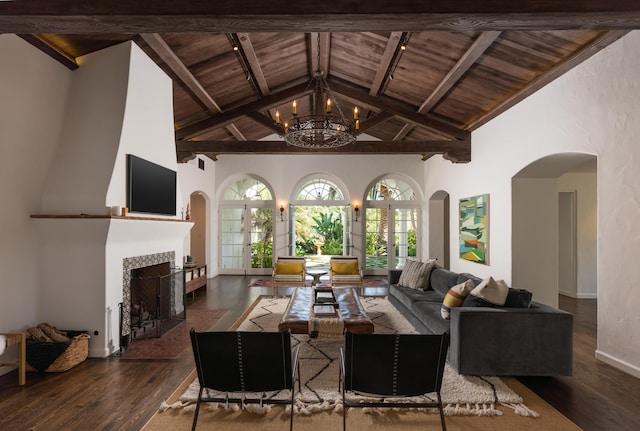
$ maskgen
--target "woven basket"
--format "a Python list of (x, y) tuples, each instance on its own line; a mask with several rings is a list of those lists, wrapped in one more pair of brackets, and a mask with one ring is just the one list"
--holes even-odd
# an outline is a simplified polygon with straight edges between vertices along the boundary
[(66, 331), (71, 340), (63, 342), (43, 342), (27, 340), (26, 347), (27, 371), (54, 372), (61, 372), (66, 371), (84, 361), (88, 355), (88, 344), (90, 337), (86, 331)]

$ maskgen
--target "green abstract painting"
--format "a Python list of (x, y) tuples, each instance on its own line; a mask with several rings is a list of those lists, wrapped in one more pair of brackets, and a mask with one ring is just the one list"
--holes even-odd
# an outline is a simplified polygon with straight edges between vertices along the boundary
[(488, 265), (489, 261), (489, 194), (483, 194), (466, 198), (460, 199), (459, 206), (459, 254), (461, 258), (467, 260)]

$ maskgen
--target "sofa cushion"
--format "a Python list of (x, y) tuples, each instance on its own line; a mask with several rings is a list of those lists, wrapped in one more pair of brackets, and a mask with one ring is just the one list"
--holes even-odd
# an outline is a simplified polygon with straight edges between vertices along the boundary
[(291, 274), (301, 275), (303, 274), (304, 266), (304, 262), (277, 262), (275, 266), (276, 266), (275, 270), (276, 274), (281, 275), (293, 275)]
[(389, 295), (394, 297), (406, 307), (410, 310), (412, 304), (417, 301), (425, 301), (437, 303), (439, 306), (445, 297), (438, 292), (429, 290), (430, 291), (424, 291), (413, 289), (398, 285), (391, 285), (389, 289)]
[(418, 319), (434, 334), (440, 334), (449, 331), (451, 320), (446, 320), (441, 318), (440, 311), (441, 303), (426, 301), (417, 301), (412, 304), (411, 310)]
[(440, 293), (443, 297), (448, 293), (449, 289), (457, 284), (458, 274), (450, 271), (436, 265), (431, 272), (429, 283), (430, 288)]
[[(509, 288), (508, 295), (503, 307), (510, 308), (530, 308), (532, 301), (532, 293), (524, 289)], [(497, 305), (484, 300), (483, 299), (473, 295), (468, 295), (465, 299), (462, 306), (467, 307), (498, 307)]]
[(449, 290), (444, 299), (441, 308), (441, 317), (444, 319), (450, 319), (450, 314), (451, 308), (457, 307), (461, 306), (464, 300), (471, 290), (475, 287), (472, 279), (467, 280), (454, 286)]
[(433, 267), (435, 264), (435, 260), (429, 260), (425, 262), (416, 259), (408, 258), (405, 267), (402, 272), (398, 284), (407, 287), (420, 290), (427, 290), (429, 286), (429, 277)]
[(354, 260), (352, 261), (347, 261), (343, 262), (335, 261), (331, 262), (331, 270), (333, 275), (355, 275), (359, 274), (358, 260)]
[(532, 299), (532, 294), (529, 290), (514, 288), (510, 288), (508, 294), (507, 299), (504, 305), (505, 307), (518, 308), (530, 308)]

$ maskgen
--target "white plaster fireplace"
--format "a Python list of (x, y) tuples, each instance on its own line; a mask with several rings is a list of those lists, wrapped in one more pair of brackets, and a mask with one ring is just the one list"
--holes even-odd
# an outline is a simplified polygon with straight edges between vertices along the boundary
[[(39, 215), (32, 216), (41, 238), (39, 307), (38, 314), (43, 320), (60, 328), (90, 331), (89, 356), (106, 357), (120, 348), (119, 305), (123, 300), (123, 259), (156, 254), (173, 253), (175, 262), (182, 262), (186, 239), (193, 224), (174, 216), (155, 216), (151, 214), (132, 214), (127, 217), (111, 216), (109, 206), (127, 206), (127, 154), (132, 154), (177, 172), (172, 100), (173, 93), (171, 80), (134, 42), (127, 42), (78, 58), (80, 67), (73, 72), (65, 117), (55, 157), (49, 170)], [(182, 208), (182, 199), (178, 194), (175, 207)]]
[(119, 320), (119, 304), (124, 301), (125, 284), (123, 262), (136, 256), (159, 255), (170, 254), (174, 259), (172, 266), (183, 260), (183, 242), (193, 224), (182, 220), (149, 219), (134, 217), (92, 216), (34, 216), (35, 224), (39, 230), (42, 241), (41, 263), (42, 289), (40, 301), (42, 319), (64, 329), (90, 330), (89, 357), (106, 357), (120, 349)]

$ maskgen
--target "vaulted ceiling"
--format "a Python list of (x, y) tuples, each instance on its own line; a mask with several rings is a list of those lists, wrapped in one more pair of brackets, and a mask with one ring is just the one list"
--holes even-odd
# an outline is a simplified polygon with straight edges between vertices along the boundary
[(310, 113), (314, 105), (311, 81), (317, 70), (322, 70), (341, 109), (348, 114), (355, 105), (360, 109), (360, 141), (325, 152), (343, 154), (414, 154), (426, 159), (437, 153), (454, 162), (469, 162), (472, 154), (471, 132), (640, 25), (640, 3), (634, 0), (586, 0), (567, 5), (565, 0), (475, 1), (350, 0), (281, 2), (271, 0), (155, 1), (152, 8), (133, 1), (86, 2), (79, 0), (25, 0), (0, 3), (0, 32), (17, 34), (72, 69), (78, 68), (77, 57), (132, 39), (173, 79), (177, 158), (182, 161), (203, 153), (215, 159), (225, 154), (297, 154), (311, 151), (287, 145), (279, 140), (260, 140), (278, 133), (274, 115), (277, 109), (285, 119), (291, 112), (292, 100), (297, 100), (299, 114)]

